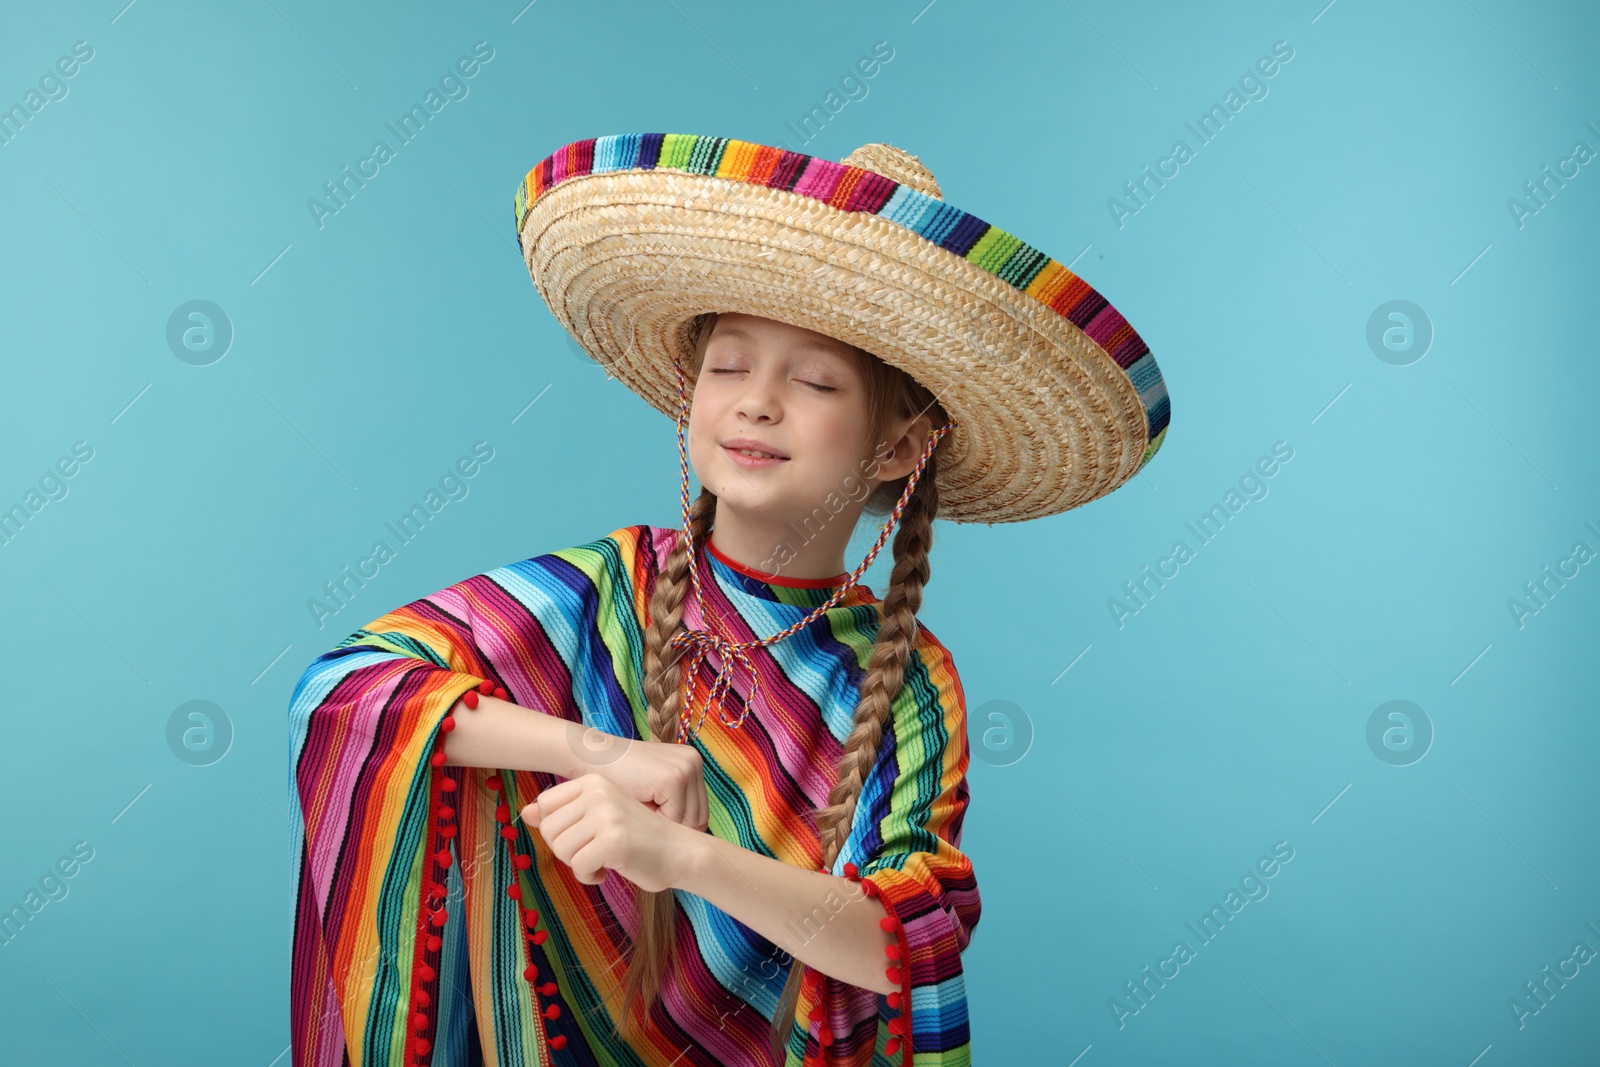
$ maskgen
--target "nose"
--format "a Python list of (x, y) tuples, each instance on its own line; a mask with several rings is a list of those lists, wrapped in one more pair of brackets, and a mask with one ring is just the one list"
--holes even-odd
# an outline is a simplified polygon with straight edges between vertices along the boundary
[(781, 407), (777, 400), (777, 389), (767, 373), (753, 373), (748, 375), (738, 398), (736, 407), (739, 414), (758, 422), (772, 422), (781, 416)]

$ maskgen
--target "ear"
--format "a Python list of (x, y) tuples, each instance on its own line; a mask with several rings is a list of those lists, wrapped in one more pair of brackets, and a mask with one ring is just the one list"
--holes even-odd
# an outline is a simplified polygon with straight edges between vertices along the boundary
[[(875, 457), (876, 467), (873, 476), (881, 482), (894, 481), (909, 475), (919, 461), (932, 433), (932, 420), (925, 412), (890, 424), (887, 439), (887, 447), (879, 450)], [(876, 457), (886, 456), (881, 462), (876, 462)]]

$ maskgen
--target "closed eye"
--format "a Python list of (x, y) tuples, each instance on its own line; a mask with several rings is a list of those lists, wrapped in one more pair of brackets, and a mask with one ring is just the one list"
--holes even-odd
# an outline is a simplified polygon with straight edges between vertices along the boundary
[[(744, 373), (743, 369), (731, 368), (708, 368), (707, 373), (715, 375), (740, 373)], [(835, 387), (827, 386), (812, 382), (802, 382), (805, 384), (821, 392), (828, 393), (840, 391)]]

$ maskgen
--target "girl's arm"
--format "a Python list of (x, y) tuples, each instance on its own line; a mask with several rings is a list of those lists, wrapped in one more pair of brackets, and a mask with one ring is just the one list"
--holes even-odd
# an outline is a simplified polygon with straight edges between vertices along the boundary
[(458, 701), (451, 712), (455, 727), (446, 736), (444, 749), (447, 765), (549, 773), (565, 778), (574, 777), (592, 768), (577, 766), (585, 727), (579, 723), (518, 705), (492, 696), (480, 696), (475, 710)]
[(837, 980), (886, 995), (901, 987), (888, 981), (885, 968), (893, 964), (884, 950), (896, 943), (895, 936), (878, 925), (887, 914), (883, 905), (863, 892), (858, 882), (819, 871), (812, 871), (754, 852), (707, 833), (694, 833), (686, 869), (675, 887), (702, 897), (744, 923), (808, 965)]

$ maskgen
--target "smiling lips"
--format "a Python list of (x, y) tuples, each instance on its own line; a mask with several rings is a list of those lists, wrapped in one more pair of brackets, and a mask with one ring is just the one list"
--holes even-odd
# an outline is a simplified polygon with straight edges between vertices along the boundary
[(789, 457), (756, 440), (744, 438), (739, 438), (724, 442), (722, 447), (726, 455), (739, 466), (752, 469), (770, 466), (786, 461)]

